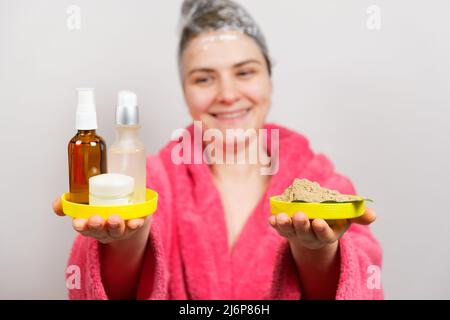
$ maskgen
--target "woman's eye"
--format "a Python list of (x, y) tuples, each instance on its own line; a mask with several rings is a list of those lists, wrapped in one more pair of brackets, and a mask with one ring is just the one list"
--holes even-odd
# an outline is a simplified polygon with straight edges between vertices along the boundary
[(254, 75), (254, 71), (252, 70), (247, 70), (245, 71), (241, 71), (237, 73), (238, 77), (245, 78), (246, 78), (252, 75), (253, 73)]
[(197, 84), (206, 84), (212, 79), (209, 77), (200, 77), (202, 78), (198, 78), (193, 81)]

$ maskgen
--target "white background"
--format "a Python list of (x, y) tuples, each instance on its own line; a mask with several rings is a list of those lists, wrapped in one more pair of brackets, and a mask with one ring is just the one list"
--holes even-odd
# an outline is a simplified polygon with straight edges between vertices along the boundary
[[(450, 118), (450, 2), (446, 0), (414, 1), (409, 0), (275, 1), (241, 0), (264, 30), (276, 66), (274, 70), (274, 100), (269, 120), (295, 129), (308, 137), (314, 150), (327, 154), (335, 163), (337, 170), (351, 178), (360, 194), (374, 199), (379, 219), (373, 228), (384, 249), (383, 282), (388, 299), (450, 298), (450, 206), (449, 202)], [(100, 133), (109, 144), (114, 140), (113, 122), (117, 90), (132, 89), (139, 97), (143, 128), (142, 137), (149, 152), (154, 153), (168, 141), (173, 130), (187, 125), (190, 120), (182, 96), (176, 66), (177, 24), (181, 1), (142, 0), (50, 1), (0, 0), (0, 197), (1, 202), (0, 259), (0, 299), (66, 299), (64, 276), (66, 262), (74, 235), (68, 218), (54, 217), (51, 208), (52, 200), (68, 189), (66, 144), (75, 133), (76, 87), (96, 87)], [(68, 30), (66, 9), (72, 3), (81, 7), (81, 30)], [(381, 30), (369, 30), (366, 25), (369, 5), (378, 5), (381, 9)]]

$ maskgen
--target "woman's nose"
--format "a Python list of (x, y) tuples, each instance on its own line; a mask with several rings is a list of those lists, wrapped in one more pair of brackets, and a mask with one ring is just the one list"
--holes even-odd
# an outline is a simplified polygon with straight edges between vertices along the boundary
[(228, 80), (222, 80), (220, 86), (218, 96), (218, 102), (225, 105), (232, 105), (236, 103), (239, 99), (239, 91), (234, 81), (232, 80), (226, 79)]

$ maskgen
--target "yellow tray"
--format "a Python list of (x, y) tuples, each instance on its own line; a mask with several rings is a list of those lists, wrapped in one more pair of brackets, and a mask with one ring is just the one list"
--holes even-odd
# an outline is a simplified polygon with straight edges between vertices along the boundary
[(272, 214), (275, 215), (279, 213), (285, 213), (291, 217), (297, 212), (302, 212), (306, 214), (309, 219), (314, 219), (319, 218), (327, 220), (352, 219), (362, 216), (365, 210), (364, 197), (359, 201), (336, 203), (314, 203), (292, 202), (288, 202), (279, 200), (279, 196), (274, 196), (270, 198), (270, 205)]
[(67, 200), (69, 197), (69, 193), (64, 193), (61, 197), (63, 213), (74, 218), (88, 218), (95, 215), (99, 215), (106, 220), (111, 215), (118, 215), (125, 220), (140, 218), (151, 215), (156, 211), (158, 196), (157, 192), (147, 188), (146, 193), (146, 201), (141, 203), (125, 205), (109, 206), (96, 206), (74, 203)]

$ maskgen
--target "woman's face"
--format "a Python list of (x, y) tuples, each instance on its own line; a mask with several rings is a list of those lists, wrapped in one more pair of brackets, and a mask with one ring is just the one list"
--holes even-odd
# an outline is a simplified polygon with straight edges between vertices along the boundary
[(271, 102), (272, 84), (267, 65), (261, 50), (253, 39), (243, 34), (233, 31), (213, 31), (209, 33), (202, 34), (191, 40), (183, 53), (182, 60), (182, 76), (185, 99), (193, 120), (201, 121), (205, 129), (215, 128), (221, 130), (224, 135), (226, 129), (258, 129), (263, 127)]

